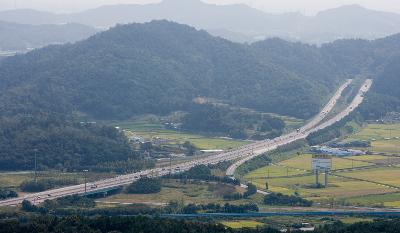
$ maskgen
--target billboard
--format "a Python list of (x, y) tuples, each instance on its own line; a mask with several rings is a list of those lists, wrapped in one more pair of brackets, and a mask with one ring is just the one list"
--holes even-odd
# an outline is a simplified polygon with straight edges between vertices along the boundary
[(320, 171), (324, 171), (328, 170), (328, 171), (332, 169), (332, 157), (328, 155), (313, 155), (312, 162), (312, 168), (315, 172), (316, 170)]

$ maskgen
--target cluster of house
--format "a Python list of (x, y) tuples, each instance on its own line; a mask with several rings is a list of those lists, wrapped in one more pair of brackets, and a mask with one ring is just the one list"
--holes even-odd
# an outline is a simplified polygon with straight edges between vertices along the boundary
[(383, 117), (377, 120), (368, 120), (367, 123), (371, 123), (386, 124), (393, 124), (400, 123), (400, 113), (398, 112), (392, 112), (388, 113)]
[(318, 154), (323, 154), (336, 156), (341, 157), (352, 156), (365, 155), (366, 153), (366, 152), (359, 150), (348, 149), (338, 148), (334, 148), (326, 146), (314, 146), (310, 148), (311, 153)]

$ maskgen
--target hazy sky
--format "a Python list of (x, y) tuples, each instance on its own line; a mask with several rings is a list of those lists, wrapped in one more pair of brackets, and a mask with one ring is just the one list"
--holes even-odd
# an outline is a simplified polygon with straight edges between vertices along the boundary
[[(204, 2), (220, 4), (244, 3), (256, 8), (269, 12), (276, 13), (297, 11), (309, 15), (315, 14), (318, 11), (343, 5), (352, 4), (359, 4), (368, 8), (380, 10), (389, 11), (400, 13), (400, 0), (203, 0)], [(159, 2), (162, 0), (0, 0), (0, 10), (19, 8), (31, 8), (56, 12), (74, 12), (96, 7), (101, 5), (108, 4), (131, 3), (143, 4), (155, 2)]]

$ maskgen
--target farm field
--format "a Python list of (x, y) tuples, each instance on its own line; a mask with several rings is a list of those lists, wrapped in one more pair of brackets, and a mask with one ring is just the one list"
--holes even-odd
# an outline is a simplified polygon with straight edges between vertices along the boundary
[(250, 199), (245, 199), (234, 201), (227, 201), (222, 198), (223, 194), (231, 193), (236, 191), (241, 192), (245, 192), (242, 188), (230, 186), (230, 185), (207, 183), (188, 183), (186, 184), (173, 180), (168, 181), (164, 180), (163, 187), (160, 193), (154, 194), (128, 194), (122, 193), (97, 200), (101, 203), (124, 203), (126, 204), (141, 203), (159, 206), (168, 204), (171, 201), (175, 201), (182, 202), (186, 204), (191, 203), (201, 204), (214, 203), (219, 203), (222, 205), (228, 202), (232, 204), (239, 204), (255, 202), (260, 202), (261, 198), (256, 195)]
[[(5, 172), (0, 174), (0, 188), (9, 188), (18, 191), (21, 183), (32, 180), (34, 176), (34, 172)], [(84, 178), (83, 174), (79, 173), (67, 173), (45, 172), (38, 172), (38, 179), (76, 179), (80, 183), (84, 183)], [(113, 174), (99, 173), (93, 173), (89, 172), (87, 175), (88, 181), (94, 181), (103, 178), (109, 178), (114, 176)]]
[[(277, 164), (282, 166), (311, 171), (312, 161), (312, 155), (310, 154), (305, 154), (303, 155), (297, 156), (279, 163)], [(360, 167), (372, 165), (370, 163), (362, 161), (353, 161), (349, 159), (333, 157), (332, 160), (332, 170)]]
[(166, 129), (164, 128), (162, 124), (152, 124), (145, 122), (124, 122), (118, 124), (118, 127), (127, 131), (127, 134), (138, 136), (146, 138), (158, 138), (166, 140), (171, 141), (171, 143), (177, 143), (181, 144), (188, 141), (194, 144), (197, 148), (205, 150), (225, 149), (229, 149), (239, 147), (243, 145), (249, 144), (251, 142), (246, 141), (230, 139), (226, 138), (210, 137), (189, 133)]
[(400, 169), (396, 167), (383, 167), (381, 168), (376, 168), (357, 171), (341, 173), (341, 175), (354, 178), (367, 180), (371, 181), (400, 187)]
[(255, 178), (265, 177), (269, 178), (280, 177), (298, 175), (307, 173), (308, 172), (300, 169), (288, 168), (283, 166), (277, 165), (272, 165), (270, 166), (264, 167), (247, 174), (245, 177), (246, 180), (249, 180)]
[(367, 126), (361, 129), (361, 130), (350, 137), (346, 139), (346, 141), (355, 140), (365, 140), (369, 141), (372, 139), (380, 140), (381, 139), (396, 137), (400, 137), (400, 124), (368, 124)]
[[(314, 188), (315, 180), (315, 175), (308, 175), (300, 177), (279, 178), (263, 179), (254, 179), (253, 182), (256, 186), (262, 189), (265, 189), (265, 183), (268, 181), (270, 191), (283, 193), (288, 195), (292, 195), (296, 192), (305, 198), (317, 201), (320, 200), (325, 200), (331, 198), (335, 198), (354, 197), (364, 195), (388, 193), (397, 191), (392, 189), (383, 187), (372, 183), (332, 176), (329, 177), (328, 186), (327, 188)], [(324, 180), (324, 176), (320, 174), (319, 179), (322, 184)]]
[(18, 188), (20, 184), (24, 182), (25, 181), (32, 179), (33, 176), (32, 173), (19, 173), (21, 174), (15, 173), (0, 173), (0, 187), (5, 188)]
[[(329, 176), (327, 188), (315, 188), (315, 175), (311, 174), (312, 155), (307, 153), (300, 155), (295, 155), (295, 151), (288, 159), (278, 162), (274, 165), (267, 166), (256, 170), (249, 173), (244, 176), (246, 181), (251, 181), (261, 189), (265, 189), (268, 181), (269, 191), (292, 195), (296, 193), (303, 197), (317, 202), (326, 203), (330, 198), (341, 203), (347, 203), (352, 205), (373, 206), (383, 206), (387, 207), (400, 208), (400, 190), (390, 186), (398, 186), (400, 189), (400, 157), (392, 156), (392, 154), (398, 154), (400, 149), (400, 140), (395, 137), (400, 137), (400, 124), (391, 125), (375, 124), (370, 124), (363, 128), (358, 132), (344, 140), (346, 141), (367, 140), (371, 142), (371, 148), (366, 148), (373, 152), (386, 153), (389, 155), (377, 154), (347, 157), (340, 158), (336, 157), (332, 157), (332, 174)], [(320, 183), (324, 183), (324, 175), (320, 174), (319, 179)]]
[(380, 161), (388, 160), (388, 161), (392, 159), (396, 159), (396, 157), (387, 156), (379, 155), (363, 155), (359, 156), (354, 156), (348, 157), (349, 159), (361, 161), (373, 162)]
[(400, 154), (400, 124), (369, 124), (358, 132), (351, 136), (345, 139), (345, 141), (363, 140), (371, 142), (371, 148), (366, 148), (373, 152), (384, 153), (389, 153)]
[(376, 195), (370, 195), (350, 198), (344, 201), (357, 205), (361, 205), (372, 206), (380, 207), (382, 206), (392, 208), (400, 208), (400, 192), (395, 192), (397, 193), (391, 193)]
[(251, 220), (239, 220), (237, 221), (225, 221), (219, 222), (222, 224), (227, 227), (235, 229), (246, 228), (252, 228), (261, 227), (265, 225), (264, 223), (259, 222)]
[(388, 153), (399, 154), (400, 152), (400, 139), (392, 139), (388, 140), (379, 140), (371, 142), (371, 148), (373, 152), (379, 152)]

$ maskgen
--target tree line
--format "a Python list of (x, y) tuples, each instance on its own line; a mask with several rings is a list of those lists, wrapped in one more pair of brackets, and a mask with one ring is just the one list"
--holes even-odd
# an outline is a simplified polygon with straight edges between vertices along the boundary
[[(220, 224), (212, 222), (191, 221), (161, 218), (152, 218), (140, 216), (134, 217), (96, 217), (90, 218), (79, 216), (61, 217), (57, 217), (49, 216), (31, 217), (20, 219), (12, 219), (0, 220), (0, 233), (7, 233), (12, 232), (17, 233), (36, 232), (40, 233), (71, 232), (96, 232), (105, 233), (110, 232), (133, 233), (172, 233), (184, 233), (188, 232), (195, 233), (202, 233), (206, 232), (211, 233), (279, 233), (279, 230), (266, 227), (260, 227), (253, 229), (234, 229), (228, 228)], [(397, 219), (392, 220), (389, 219), (385, 220), (378, 220), (367, 222), (363, 222), (352, 224), (346, 224), (339, 222), (318, 227), (312, 232), (319, 233), (359, 233), (363, 232), (376, 233), (397, 233), (400, 226), (400, 221)]]

